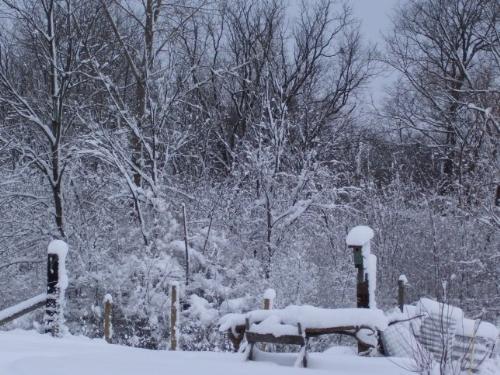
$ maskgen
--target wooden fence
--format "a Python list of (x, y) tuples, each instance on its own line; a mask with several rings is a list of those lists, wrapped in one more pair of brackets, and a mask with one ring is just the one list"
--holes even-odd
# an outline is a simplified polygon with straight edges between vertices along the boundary
[(43, 293), (5, 309), (0, 311), (0, 326), (10, 322), (24, 315), (34, 311), (45, 306), (44, 322), (45, 332), (50, 333), (54, 336), (59, 336), (63, 329), (64, 319), (63, 315), (64, 299), (64, 294), (67, 283), (65, 260), (68, 248), (66, 243), (60, 240), (55, 240), (50, 242), (48, 247), (47, 266), (47, 280), (46, 293)]

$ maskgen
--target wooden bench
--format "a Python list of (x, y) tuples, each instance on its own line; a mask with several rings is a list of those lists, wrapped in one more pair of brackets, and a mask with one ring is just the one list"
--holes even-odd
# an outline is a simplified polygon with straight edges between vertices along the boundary
[(299, 356), (295, 363), (296, 366), (307, 367), (307, 346), (308, 340), (299, 322), (297, 326), (297, 334), (293, 335), (289, 334), (285, 335), (276, 336), (272, 333), (262, 333), (252, 332), (250, 329), (250, 323), (248, 318), (246, 318), (245, 325), (245, 337), (248, 344), (245, 353), (245, 360), (254, 360), (254, 347), (256, 343), (280, 344), (293, 345), (299, 345), (300, 347)]
[(334, 334), (347, 335), (357, 340), (359, 346), (365, 348), (360, 355), (368, 354), (380, 345), (380, 332), (386, 328), (389, 321), (382, 311), (373, 309), (350, 308), (342, 309), (328, 309), (305, 305), (301, 306), (290, 305), (282, 309), (270, 310), (255, 310), (245, 313), (230, 313), (222, 317), (219, 322), (219, 331), (227, 333), (236, 351), (240, 351), (240, 345), (244, 338), (249, 344), (246, 349), (249, 360), (254, 357), (253, 349), (255, 343), (259, 343), (299, 345), (306, 358), (308, 340), (312, 337)]
[[(299, 336), (305, 340), (306, 344), (311, 337), (317, 337), (322, 335), (335, 334), (346, 335), (352, 337), (369, 348), (374, 348), (373, 344), (364, 341), (358, 336), (358, 332), (362, 330), (368, 330), (376, 334), (378, 333), (372, 327), (364, 326), (344, 326), (320, 328), (311, 328), (301, 329), (305, 334), (276, 336), (270, 334), (266, 334), (250, 332), (246, 325), (238, 325), (232, 330), (227, 331), (228, 336), (234, 347), (235, 351), (239, 351), (241, 343), (245, 337), (249, 344), (251, 340), (254, 343), (259, 342), (266, 343), (285, 344), (298, 345), (302, 346), (302, 341), (296, 336)], [(251, 324), (248, 321), (248, 326)], [(298, 327), (301, 326), (299, 322)]]

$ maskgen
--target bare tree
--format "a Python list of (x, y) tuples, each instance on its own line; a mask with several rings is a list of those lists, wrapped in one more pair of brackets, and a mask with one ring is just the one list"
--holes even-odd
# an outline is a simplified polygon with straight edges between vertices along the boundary
[(7, 116), (19, 131), (5, 134), (12, 148), (21, 155), (23, 160), (32, 164), (45, 176), (51, 190), (53, 214), (59, 236), (65, 237), (64, 190), (64, 177), (72, 152), (70, 148), (70, 133), (75, 120), (74, 113), (69, 109), (75, 100), (73, 93), (81, 82), (78, 73), (81, 62), (79, 58), (81, 46), (75, 39), (73, 17), (81, 11), (81, 7), (72, 0), (60, 1), (49, 0), (39, 1), (14, 1), (6, 0), (2, 2), (14, 27), (3, 37), (12, 38), (18, 46), (7, 49), (5, 42), (0, 53), (0, 101), (6, 108)]
[(388, 104), (385, 113), (402, 132), (412, 134), (419, 133), (433, 147), (440, 165), (442, 178), (441, 192), (458, 191), (461, 196), (471, 194), (471, 183), (467, 178), (484, 168), (483, 158), (495, 157), (495, 147), (490, 146), (498, 134), (498, 127), (494, 118), (498, 118), (498, 83), (494, 78), (498, 71), (491, 63), (493, 59), (492, 52), (498, 44), (497, 20), (498, 16), (498, 5), (496, 1), (429, 0), (421, 1), (411, 0), (396, 12), (394, 33), (386, 39), (390, 54), (386, 62), (400, 73), (400, 80), (392, 93), (393, 100)]

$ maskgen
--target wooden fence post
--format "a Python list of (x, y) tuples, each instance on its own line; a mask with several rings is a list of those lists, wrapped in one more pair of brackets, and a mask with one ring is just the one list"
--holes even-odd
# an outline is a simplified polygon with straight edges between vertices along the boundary
[[(248, 347), (247, 345), (245, 359), (248, 360), (253, 360), (254, 355), (253, 351), (254, 351), (255, 342), (248, 342)], [(245, 335), (250, 329), (250, 322), (248, 317), (246, 318), (245, 319)]]
[[(273, 306), (274, 300), (276, 296), (276, 293), (274, 289), (269, 288), (265, 290), (263, 297), (263, 309), (266, 310), (271, 310)], [(262, 344), (262, 351), (266, 351), (268, 347), (266, 344)]]
[(47, 275), (47, 293), (46, 306), (44, 318), (45, 332), (50, 333), (54, 336), (61, 336), (64, 329), (64, 295), (68, 282), (65, 266), (65, 260), (68, 250), (67, 244), (61, 240), (54, 240), (49, 243), (48, 250)]
[(405, 275), (400, 275), (399, 279), (398, 280), (398, 305), (401, 312), (404, 312), (405, 296), (405, 288), (407, 283), (408, 283), (407, 279)]
[(170, 350), (177, 351), (177, 328), (178, 306), (178, 302), (179, 300), (177, 284), (171, 284), (170, 295), (171, 304), (170, 317)]
[(264, 298), (264, 302), (263, 306), (264, 310), (270, 310), (271, 308), (270, 309), (271, 304), (271, 300), (266, 298)]
[(112, 304), (113, 302), (112, 297), (110, 294), (106, 294), (104, 298), (104, 337), (107, 343), (112, 343), (113, 330), (112, 325)]
[[(371, 287), (374, 292), (376, 277), (376, 268), (376, 257), (370, 253), (370, 241), (374, 236), (374, 232), (370, 227), (364, 226), (356, 226), (350, 230), (346, 238), (346, 244), (353, 252), (353, 260), (357, 272), (356, 295), (358, 308), (375, 308), (375, 301), (370, 299), (374, 297), (370, 291)], [(368, 346), (358, 341), (358, 353), (363, 353), (370, 349)], [(370, 286), (370, 278), (372, 284)]]
[(268, 310), (272, 309), (274, 300), (276, 296), (276, 293), (274, 289), (266, 289), (263, 296), (263, 306), (264, 310)]

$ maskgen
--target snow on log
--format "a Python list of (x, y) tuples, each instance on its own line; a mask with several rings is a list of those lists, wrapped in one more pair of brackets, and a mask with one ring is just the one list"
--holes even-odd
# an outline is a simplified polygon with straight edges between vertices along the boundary
[(249, 331), (254, 333), (265, 334), (271, 334), (275, 337), (279, 337), (289, 335), (297, 335), (298, 331), (297, 326), (289, 324), (281, 324), (279, 317), (275, 315), (271, 315), (263, 321), (258, 324), (252, 324)]
[(44, 306), (46, 302), (47, 295), (44, 293), (39, 295), (19, 303), (15, 305), (0, 311), (0, 326), (7, 323), (25, 314), (33, 311), (36, 309)]
[(219, 321), (219, 331), (225, 331), (230, 330), (235, 334), (237, 326), (244, 326), (247, 317), (250, 324), (262, 322), (271, 316), (277, 317), (281, 324), (297, 326), (299, 322), (304, 329), (323, 329), (339, 327), (370, 327), (375, 330), (384, 330), (388, 324), (388, 319), (381, 310), (375, 309), (360, 309), (354, 308), (332, 309), (327, 309), (306, 305), (300, 306), (292, 305), (283, 309), (267, 310), (256, 310), (243, 314), (234, 313), (223, 316)]

